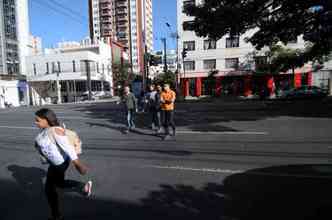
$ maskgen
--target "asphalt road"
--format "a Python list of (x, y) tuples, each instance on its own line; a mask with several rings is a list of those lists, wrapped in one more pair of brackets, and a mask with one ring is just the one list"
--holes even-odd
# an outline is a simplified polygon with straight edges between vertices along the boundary
[[(134, 133), (123, 134), (124, 116), (121, 106), (109, 103), (50, 106), (66, 126), (77, 131), (82, 138), (84, 153), (81, 158), (90, 168), (89, 177), (81, 177), (73, 168), (68, 171), (68, 178), (83, 181), (91, 178), (94, 183), (93, 196), (89, 199), (83, 198), (75, 192), (65, 192), (64, 197), (66, 219), (251, 219), (319, 219), (330, 212), (332, 195), (331, 187), (332, 177), (332, 106), (330, 102), (318, 101), (284, 102), (234, 102), (196, 103), (178, 103), (176, 112), (177, 136), (173, 139), (164, 141), (149, 130), (148, 114), (138, 113), (136, 120), (138, 127)], [(41, 164), (33, 146), (34, 137), (38, 131), (33, 125), (35, 108), (0, 109), (0, 195), (1, 201), (0, 220), (47, 219), (47, 204), (43, 194), (43, 187), (47, 166)]]

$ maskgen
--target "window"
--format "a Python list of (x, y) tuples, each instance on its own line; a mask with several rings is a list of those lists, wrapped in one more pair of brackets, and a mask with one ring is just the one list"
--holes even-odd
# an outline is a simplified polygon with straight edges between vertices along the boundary
[(211, 59), (209, 60), (205, 60), (203, 61), (204, 69), (210, 70), (211, 69), (216, 69), (216, 59)]
[(56, 63), (52, 62), (52, 73), (55, 73), (56, 69), (55, 71), (55, 64)]
[(183, 1), (183, 12), (186, 8), (187, 7), (193, 5), (195, 5), (195, 0), (187, 0)]
[(46, 66), (46, 74), (49, 74), (49, 63), (47, 61)]
[(59, 60), (57, 63), (57, 68), (58, 66), (57, 72), (59, 72), (60, 74), (61, 70), (61, 66)]
[(189, 51), (194, 51), (195, 49), (195, 41), (184, 41), (183, 43), (183, 47), (187, 49)]
[(215, 49), (216, 49), (216, 41), (214, 40), (204, 40), (204, 50)]
[(186, 71), (191, 71), (195, 70), (195, 61), (184, 61), (184, 67)]
[(226, 38), (226, 48), (232, 48), (239, 47), (239, 37), (237, 36), (232, 36), (234, 37), (230, 37)]
[(98, 62), (96, 63), (97, 73), (99, 73), (99, 63)]
[(36, 75), (36, 64), (33, 64), (33, 67), (34, 75)]
[(232, 68), (237, 68), (239, 63), (239, 59), (237, 58), (226, 58), (225, 61), (225, 66), (227, 69)]
[(75, 60), (72, 61), (73, 68), (73, 72), (76, 72), (76, 67)]

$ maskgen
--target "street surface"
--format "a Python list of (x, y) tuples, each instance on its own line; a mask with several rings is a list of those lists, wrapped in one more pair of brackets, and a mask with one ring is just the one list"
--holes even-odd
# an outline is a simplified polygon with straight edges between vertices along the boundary
[[(90, 177), (80, 177), (77, 171), (70, 168), (67, 178), (82, 181), (93, 179), (93, 196), (87, 199), (74, 192), (64, 192), (65, 219), (83, 220), (88, 219), (204, 219), (323, 219), (323, 215), (331, 215), (332, 193), (332, 102), (328, 101), (220, 101), (212, 102), (189, 102), (177, 104), (176, 114), (177, 134), (174, 139), (164, 141), (149, 129), (149, 115), (141, 113), (137, 114), (137, 131), (127, 134), (123, 132), (125, 119), (121, 106), (114, 103), (105, 103), (50, 106), (66, 126), (78, 132), (83, 141), (83, 154), (81, 158), (90, 168)], [(38, 108), (27, 107), (0, 110), (0, 197), (2, 201), (0, 208), (0, 220), (47, 219), (47, 205), (43, 190), (47, 166), (41, 164), (38, 156), (33, 147), (34, 137), (38, 131), (34, 126), (34, 113)]]

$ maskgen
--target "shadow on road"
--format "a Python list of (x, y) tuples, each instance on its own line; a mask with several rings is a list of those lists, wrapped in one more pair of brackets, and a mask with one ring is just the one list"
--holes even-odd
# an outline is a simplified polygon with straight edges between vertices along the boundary
[[(288, 166), (270, 167), (252, 170), (228, 176), (222, 183), (208, 183), (200, 189), (187, 185), (161, 185), (159, 190), (149, 192), (147, 197), (141, 199), (139, 203), (134, 203), (109, 199), (104, 201), (97, 198), (87, 199), (66, 194), (64, 198), (66, 219), (78, 219), (82, 220), (89, 219), (97, 220), (116, 219), (162, 220), (205, 219), (245, 220), (254, 219), (262, 220), (270, 219), (274, 220), (287, 219), (297, 220), (310, 219), (320, 220), (331, 219), (332, 199), (332, 165), (290, 165)], [(18, 172), (16, 164), (7, 168), (15, 171), (13, 173), (18, 185), (6, 180), (0, 180), (1, 187), (0, 196), (2, 200), (2, 206), (0, 206), (0, 219), (6, 220), (27, 219), (42, 220), (47, 216), (47, 205), (45, 199), (40, 195), (41, 187), (41, 179), (45, 173), (37, 168), (28, 168), (20, 167)], [(27, 195), (26, 190), (32, 191)]]
[[(177, 126), (186, 127), (195, 131), (231, 131), (229, 132), (238, 131), (230, 127), (221, 126), (215, 124), (220, 122), (239, 121), (254, 121), (283, 116), (296, 117), (328, 118), (332, 118), (332, 99), (317, 100), (301, 100), (291, 101), (287, 100), (251, 101), (232, 101), (228, 102), (224, 101), (218, 101), (206, 103), (176, 103), (175, 120)], [(72, 107), (77, 111), (87, 112), (89, 117), (98, 119), (103, 118), (107, 122), (114, 124), (121, 124), (125, 125), (126, 119), (123, 110), (120, 106), (113, 103), (100, 103), (87, 106)], [(149, 129), (151, 119), (148, 113), (136, 114), (135, 122), (137, 127), (143, 129)], [(109, 128), (118, 130), (118, 127), (109, 127)]]

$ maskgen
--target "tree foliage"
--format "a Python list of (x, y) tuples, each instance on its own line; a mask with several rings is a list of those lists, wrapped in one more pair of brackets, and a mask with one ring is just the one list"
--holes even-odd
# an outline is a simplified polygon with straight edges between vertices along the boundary
[(132, 73), (131, 72), (131, 68), (130, 64), (121, 64), (115, 63), (117, 64), (113, 64), (113, 69), (112, 67), (113, 73), (113, 79), (114, 77), (115, 86), (119, 86), (124, 87), (125, 85), (129, 85), (135, 79), (135, 75)]
[(173, 72), (169, 70), (165, 73), (162, 73), (157, 76), (154, 80), (153, 82), (156, 84), (162, 84), (166, 83), (170, 85), (173, 89), (175, 86), (176, 74)]
[[(193, 21), (183, 23), (183, 29), (195, 31), (198, 36), (203, 37), (208, 37), (212, 39), (219, 39), (228, 34), (232, 36), (244, 34), (249, 30), (253, 30), (254, 34), (246, 38), (246, 41), (251, 43), (258, 51), (265, 46), (271, 47), (279, 42), (286, 44), (301, 35), (306, 42), (306, 49), (295, 51), (292, 58), (296, 64), (300, 66), (309, 61), (320, 61), (331, 52), (332, 46), (332, 0), (265, 0), (205, 0), (204, 4), (198, 5), (188, 4), (184, 5), (184, 11), (187, 15), (195, 17)], [(283, 54), (278, 61), (279, 62), (291, 55), (290, 50)]]

